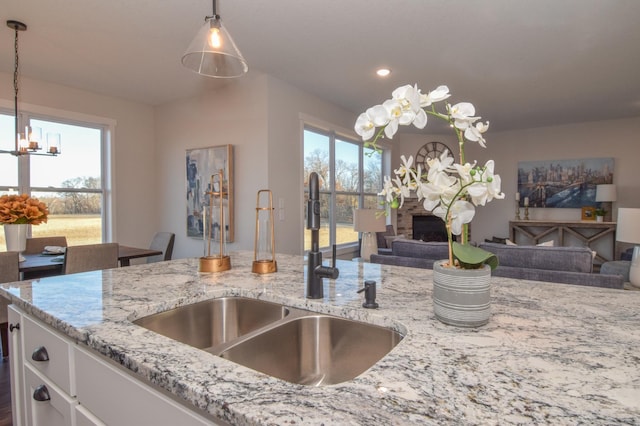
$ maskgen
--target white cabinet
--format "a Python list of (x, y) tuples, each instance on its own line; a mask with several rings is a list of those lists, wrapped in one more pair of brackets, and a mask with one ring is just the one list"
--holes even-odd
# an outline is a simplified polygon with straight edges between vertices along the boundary
[(13, 421), (13, 426), (84, 426), (173, 424), (183, 426), (199, 426), (216, 424), (212, 420), (184, 406), (169, 396), (132, 376), (127, 370), (102, 356), (74, 343), (70, 339), (14, 307), (9, 306), (9, 323), (11, 328), (10, 351)]
[(78, 402), (66, 393), (47, 378), (28, 364), (24, 364), (26, 399), (25, 397), (26, 424), (36, 426), (61, 426), (74, 425), (74, 409)]
[(24, 384), (22, 337), (21, 327), (22, 325), (22, 319), (21, 314), (12, 306), (8, 307), (9, 338), (11, 394), (12, 408), (12, 418), (14, 426), (19, 426), (25, 424), (24, 415)]
[(76, 426), (106, 426), (106, 425), (85, 408), (81, 405), (77, 405), (75, 409), (76, 413)]
[(23, 333), (24, 363), (28, 364), (38, 371), (44, 376), (48, 378), (70, 396), (75, 396), (75, 384), (72, 376), (73, 372), (71, 368), (73, 361), (73, 357), (72, 346), (66, 338), (58, 334), (50, 328), (32, 319), (27, 316), (23, 316)]
[(138, 380), (131, 377), (126, 371), (102, 358), (76, 346), (75, 362), (77, 386), (77, 397), (80, 404), (87, 409), (103, 422), (110, 425), (130, 426), (161, 424), (187, 426), (200, 426), (213, 424), (213, 422), (202, 417), (184, 407), (172, 399)]
[(72, 360), (71, 345), (66, 338), (24, 314), (14, 306), (8, 308), (11, 334), (10, 351), (13, 426), (28, 426), (75, 426), (75, 417), (74, 410), (77, 403), (75, 397), (75, 382), (72, 377), (70, 362)]

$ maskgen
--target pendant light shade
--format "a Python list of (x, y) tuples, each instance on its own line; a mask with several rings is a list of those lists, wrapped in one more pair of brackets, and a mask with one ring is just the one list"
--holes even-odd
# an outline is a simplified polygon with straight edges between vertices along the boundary
[(221, 21), (220, 16), (216, 14), (216, 4), (213, 0), (213, 15), (205, 17), (205, 23), (200, 29), (190, 44), (182, 58), (182, 65), (202, 75), (219, 78), (228, 78), (239, 77), (248, 71), (248, 65)]

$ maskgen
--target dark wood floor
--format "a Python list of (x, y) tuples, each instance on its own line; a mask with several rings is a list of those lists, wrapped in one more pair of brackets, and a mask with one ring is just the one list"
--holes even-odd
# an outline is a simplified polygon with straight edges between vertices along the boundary
[(10, 387), (10, 378), (9, 359), (0, 356), (0, 426), (12, 426), (11, 406)]

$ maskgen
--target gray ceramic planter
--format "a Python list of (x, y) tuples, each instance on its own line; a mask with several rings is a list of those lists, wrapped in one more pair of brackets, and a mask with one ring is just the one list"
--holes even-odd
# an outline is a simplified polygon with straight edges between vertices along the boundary
[(478, 327), (488, 323), (490, 316), (490, 292), (491, 270), (486, 264), (482, 269), (471, 269), (446, 268), (441, 265), (449, 260), (442, 260), (434, 263), (433, 274), (433, 303), (435, 316), (442, 322), (451, 325), (463, 327)]

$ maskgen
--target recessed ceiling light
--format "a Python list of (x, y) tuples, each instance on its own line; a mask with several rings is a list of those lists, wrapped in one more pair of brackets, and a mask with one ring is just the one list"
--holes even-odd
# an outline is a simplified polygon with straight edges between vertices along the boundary
[(376, 74), (381, 77), (385, 77), (389, 75), (391, 72), (391, 70), (386, 68), (381, 68), (377, 70), (376, 69)]

